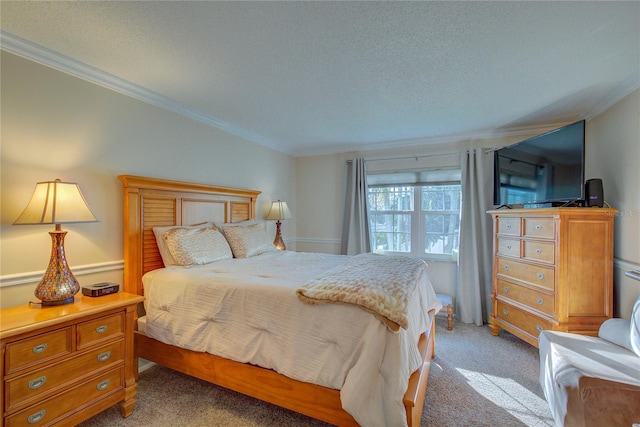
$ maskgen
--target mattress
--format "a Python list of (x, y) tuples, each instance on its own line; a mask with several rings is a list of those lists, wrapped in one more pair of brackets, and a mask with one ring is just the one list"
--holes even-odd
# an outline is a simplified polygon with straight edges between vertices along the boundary
[(431, 328), (428, 311), (442, 308), (424, 268), (410, 300), (408, 328), (394, 333), (371, 313), (357, 307), (337, 304), (309, 305), (301, 302), (294, 292), (299, 286), (329, 270), (344, 265), (347, 256), (279, 251), (244, 259), (230, 259), (188, 268), (175, 266), (151, 271), (144, 276), (146, 318), (144, 328), (148, 336), (165, 343), (271, 369), (291, 378), (340, 390), (342, 405), (361, 425), (374, 426), (406, 425), (406, 415), (402, 400), (410, 376), (423, 362), (416, 343), (420, 335)]

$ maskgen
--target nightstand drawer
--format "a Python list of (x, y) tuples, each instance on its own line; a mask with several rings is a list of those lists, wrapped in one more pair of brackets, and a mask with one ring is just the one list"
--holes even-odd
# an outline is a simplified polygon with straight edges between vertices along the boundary
[(555, 262), (555, 242), (525, 241), (524, 242), (524, 254), (523, 258), (554, 264)]
[(108, 316), (78, 324), (77, 331), (77, 339), (78, 349), (118, 336), (122, 337), (124, 335), (123, 324), (123, 314), (118, 313), (114, 315)]
[(542, 312), (551, 315), (554, 313), (554, 296), (524, 287), (516, 284), (501, 280), (498, 280), (497, 293), (502, 296)]
[(498, 254), (508, 256), (519, 258), (520, 256), (520, 240), (502, 239), (501, 237), (498, 241)]
[(52, 422), (66, 415), (69, 411), (76, 410), (80, 402), (88, 404), (107, 396), (123, 388), (123, 375), (122, 368), (120, 368), (101, 375), (82, 384), (66, 392), (29, 407), (11, 416), (7, 417), (5, 427), (22, 427), (41, 426), (48, 425)]
[(497, 317), (505, 322), (510, 324), (536, 338), (536, 340), (542, 330), (548, 330), (552, 329), (552, 324), (547, 320), (541, 317), (529, 313), (502, 302), (497, 302)]
[(497, 275), (526, 282), (547, 288), (553, 290), (555, 280), (554, 276), (555, 272), (553, 267), (546, 267), (500, 258), (499, 257)]
[(7, 374), (11, 374), (12, 372), (25, 367), (60, 356), (68, 354), (72, 351), (71, 340), (71, 327), (58, 330), (7, 344), (6, 349), (6, 366)]
[(555, 220), (550, 218), (523, 218), (524, 226), (524, 230), (523, 237), (532, 237), (550, 239), (555, 239)]
[(34, 401), (51, 391), (70, 385), (79, 378), (108, 367), (123, 361), (124, 357), (123, 350), (124, 341), (118, 341), (93, 350), (82, 355), (62, 362), (7, 381), (6, 388), (7, 411), (12, 411), (29, 400)]
[(507, 235), (520, 236), (521, 226), (520, 218), (498, 217), (498, 234)]

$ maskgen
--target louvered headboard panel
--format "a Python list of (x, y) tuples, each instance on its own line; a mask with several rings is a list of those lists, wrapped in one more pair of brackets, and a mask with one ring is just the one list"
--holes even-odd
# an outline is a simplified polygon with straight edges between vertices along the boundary
[(140, 295), (144, 294), (141, 278), (147, 272), (164, 266), (156, 244), (153, 227), (177, 225), (190, 225), (206, 222), (239, 222), (255, 218), (256, 201), (260, 191), (225, 187), (127, 175), (120, 175), (119, 178), (124, 188), (124, 291)]

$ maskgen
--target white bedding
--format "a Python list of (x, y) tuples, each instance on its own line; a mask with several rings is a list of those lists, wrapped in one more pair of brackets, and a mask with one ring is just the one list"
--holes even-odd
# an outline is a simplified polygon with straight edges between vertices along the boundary
[(408, 329), (393, 333), (374, 315), (357, 307), (342, 305), (307, 305), (297, 299), (295, 289), (332, 268), (343, 265), (348, 257), (336, 255), (286, 252), (268, 252), (248, 259), (231, 259), (189, 268), (175, 266), (152, 271), (144, 276), (147, 335), (166, 343), (272, 369), (291, 378), (340, 390), (343, 408), (363, 426), (406, 426), (406, 416), (402, 400), (410, 375), (423, 363), (416, 346), (419, 335), (431, 327), (427, 313), (431, 309), (438, 311), (441, 307), (424, 268), (410, 304)]

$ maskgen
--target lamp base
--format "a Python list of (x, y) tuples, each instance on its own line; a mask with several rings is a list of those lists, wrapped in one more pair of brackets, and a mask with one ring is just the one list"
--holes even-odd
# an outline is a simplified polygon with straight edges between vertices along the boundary
[(273, 243), (276, 248), (280, 250), (286, 250), (286, 246), (282, 238), (281, 233), (281, 222), (277, 220), (276, 225), (276, 235)]
[(49, 232), (52, 239), (52, 250), (49, 264), (44, 276), (36, 288), (34, 294), (41, 301), (43, 306), (60, 305), (72, 303), (74, 300), (74, 295), (80, 291), (80, 285), (69, 268), (66, 260), (64, 248), (64, 238), (67, 231), (56, 231)]
[(41, 301), (41, 304), (43, 307), (48, 306), (56, 306), (70, 304), (74, 302), (74, 297), (71, 297), (64, 300), (58, 301)]

